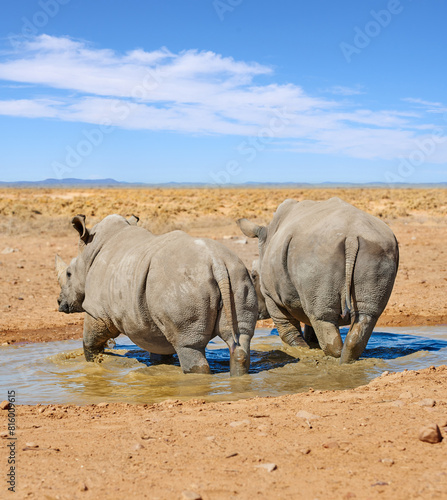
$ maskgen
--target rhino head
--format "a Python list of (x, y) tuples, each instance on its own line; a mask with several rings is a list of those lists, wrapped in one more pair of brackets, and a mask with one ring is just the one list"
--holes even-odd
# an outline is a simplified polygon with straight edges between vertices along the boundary
[[(60, 312), (69, 313), (84, 312), (82, 306), (85, 296), (85, 273), (82, 273), (82, 258), (76, 258), (71, 261), (70, 265), (66, 264), (59, 255), (56, 255), (56, 259), (55, 263), (58, 280), (61, 287), (61, 291), (58, 299), (59, 309)], [(71, 221), (74, 228), (78, 231), (80, 238), (78, 248), (81, 255), (88, 243), (92, 241), (92, 236), (85, 223), (85, 215), (77, 215)]]
[(85, 295), (85, 288), (83, 285), (84, 280), (79, 275), (79, 271), (77, 268), (77, 259), (73, 259), (69, 266), (56, 254), (56, 270), (61, 290), (58, 300), (59, 307), (59, 311), (66, 313), (84, 312), (82, 305)]
[[(93, 242), (101, 225), (101, 222), (90, 230), (86, 227), (85, 215), (76, 215), (71, 221), (73, 226), (79, 234), (79, 255), (68, 265), (56, 254), (56, 271), (61, 290), (58, 300), (59, 308), (59, 312), (70, 313), (84, 312), (83, 305), (85, 297), (85, 283), (89, 259), (91, 260), (90, 252), (86, 249), (93, 245)], [(114, 217), (130, 225), (136, 225), (139, 220), (137, 216), (133, 215), (126, 220), (120, 216), (110, 216), (104, 220)]]
[(259, 253), (259, 260), (253, 261), (251, 273), (251, 277), (256, 291), (258, 302), (258, 320), (270, 318), (266, 305), (264, 296), (261, 289), (261, 278), (260, 273), (265, 247), (267, 232), (267, 228), (264, 226), (260, 226), (246, 219), (239, 219), (237, 223), (242, 232), (247, 236), (251, 238), (258, 237)]

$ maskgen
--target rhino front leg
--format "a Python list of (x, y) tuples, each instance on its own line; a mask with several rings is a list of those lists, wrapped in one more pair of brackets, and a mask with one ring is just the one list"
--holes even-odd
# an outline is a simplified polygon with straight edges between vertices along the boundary
[(198, 347), (184, 346), (178, 347), (178, 345), (175, 349), (179, 358), (180, 364), (182, 369), (184, 373), (192, 373), (209, 374), (211, 373), (210, 368), (205, 356), (205, 348)]
[(84, 354), (87, 361), (91, 362), (95, 360), (99, 354), (103, 352), (108, 339), (117, 337), (120, 333), (112, 334), (107, 328), (103, 321), (94, 319), (93, 317), (86, 313), (85, 312), (84, 318), (83, 341)]

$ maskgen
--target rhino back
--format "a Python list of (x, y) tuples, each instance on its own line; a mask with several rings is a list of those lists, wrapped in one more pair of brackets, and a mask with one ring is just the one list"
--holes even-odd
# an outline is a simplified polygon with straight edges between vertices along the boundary
[[(269, 291), (273, 290), (274, 298), (290, 310), (296, 309), (298, 314), (306, 313), (298, 319), (305, 320), (308, 315), (317, 316), (324, 312), (327, 320), (336, 321), (341, 312), (345, 286), (345, 242), (347, 237), (359, 238), (359, 249), (354, 271), (354, 284), (360, 304), (371, 309), (381, 308), (384, 296), (387, 301), (395, 278), (390, 276), (396, 273), (396, 259), (397, 245), (394, 235), (389, 227), (378, 219), (337, 198), (333, 198), (324, 202), (298, 203), (290, 207), (290, 211), (271, 237), (263, 261), (261, 274), (265, 288)], [(376, 302), (365, 298), (376, 290), (377, 286)]]

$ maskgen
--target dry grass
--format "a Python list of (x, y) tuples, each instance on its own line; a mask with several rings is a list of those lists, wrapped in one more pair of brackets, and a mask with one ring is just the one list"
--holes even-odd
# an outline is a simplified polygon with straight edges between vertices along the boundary
[(262, 223), (268, 222), (279, 204), (286, 198), (322, 200), (337, 196), (372, 214), (388, 221), (398, 218), (425, 216), (440, 218), (447, 216), (447, 189), (377, 189), (345, 188), (331, 189), (244, 189), (76, 189), (19, 189), (9, 188), (0, 190), (0, 231), (10, 234), (25, 233), (54, 233), (63, 234), (67, 231), (71, 231), (70, 220), (74, 214), (84, 213), (90, 226), (110, 213), (119, 213), (126, 216), (134, 214), (139, 216), (143, 225), (156, 233), (177, 229), (191, 230), (195, 228), (230, 225), (239, 217), (253, 218)]

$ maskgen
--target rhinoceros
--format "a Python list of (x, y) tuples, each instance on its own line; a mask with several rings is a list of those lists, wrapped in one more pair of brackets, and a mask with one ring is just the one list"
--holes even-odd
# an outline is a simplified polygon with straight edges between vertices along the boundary
[[(381, 220), (336, 197), (324, 201), (300, 201), (288, 199), (279, 205), (270, 223), (266, 226), (260, 226), (246, 219), (239, 219), (238, 224), (243, 233), (249, 237), (258, 237), (260, 261), (254, 263), (253, 277), (258, 294), (260, 315), (271, 316), (283, 341), (290, 345), (309, 345), (322, 348), (326, 355), (340, 358), (341, 363), (348, 362), (358, 359), (366, 346), (377, 320), (383, 311), (391, 294), (398, 267), (399, 254), (397, 241), (391, 229)], [(351, 325), (343, 345), (339, 330), (340, 325)], [(302, 334), (300, 322), (306, 325)]]
[(85, 216), (75, 216), (71, 222), (80, 235), (80, 252), (68, 266), (56, 255), (56, 268), (61, 289), (58, 301), (60, 311), (66, 313), (84, 312), (83, 346), (86, 360), (93, 361), (104, 349), (106, 342), (122, 333), (128, 336), (135, 344), (151, 353), (166, 355), (177, 353), (182, 370), (186, 373), (211, 373), (205, 354), (205, 347), (213, 337), (220, 336), (230, 349), (230, 375), (241, 375), (247, 373), (250, 361), (250, 342), (254, 332), (257, 316), (257, 298), (249, 273), (241, 260), (227, 248), (213, 240), (194, 238), (181, 231), (174, 231), (158, 236), (136, 225), (136, 217), (128, 219), (116, 214), (108, 216), (89, 230), (85, 223)]

